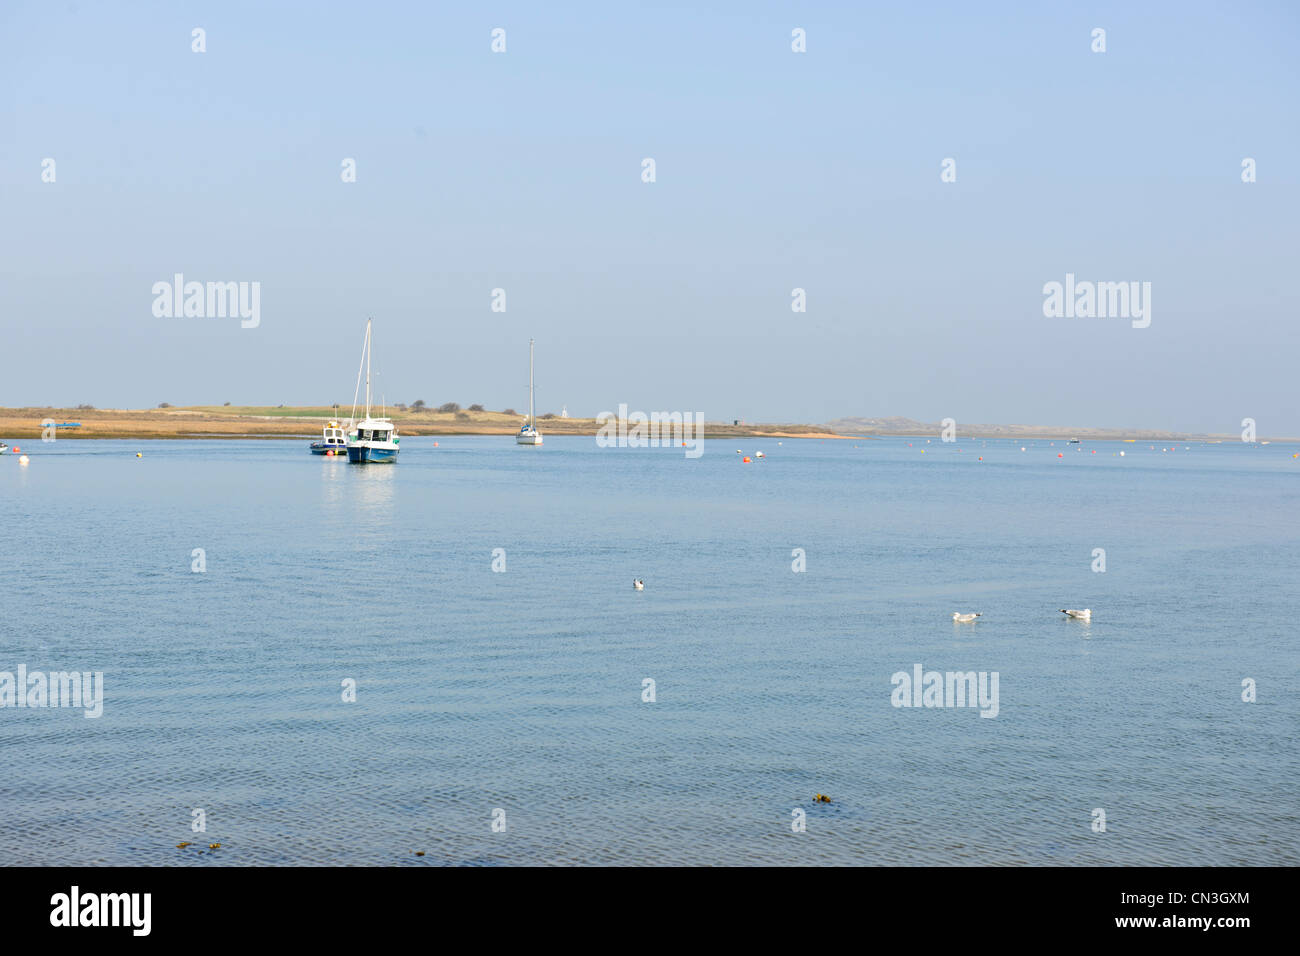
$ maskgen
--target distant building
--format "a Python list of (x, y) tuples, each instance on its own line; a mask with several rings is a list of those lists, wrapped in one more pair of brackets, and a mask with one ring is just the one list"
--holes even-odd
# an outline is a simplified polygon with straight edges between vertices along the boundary
[(560, 415), (561, 418), (568, 418), (567, 411), (567, 405), (563, 405)]
[(733, 420), (733, 425), (739, 426), (744, 424), (743, 419), (738, 418)]

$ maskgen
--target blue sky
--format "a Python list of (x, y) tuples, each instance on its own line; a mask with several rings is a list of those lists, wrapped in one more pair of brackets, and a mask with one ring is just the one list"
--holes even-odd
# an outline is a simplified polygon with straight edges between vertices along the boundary
[[(0, 405), (350, 402), (365, 318), (373, 315), (379, 387), (388, 400), (526, 405), (528, 337), (537, 338), (538, 410), (590, 415), (614, 408), (702, 411), (709, 420), (816, 421), (852, 414), (1235, 432), (1249, 415), (1263, 434), (1300, 434), (1296, 371), (1300, 13), (1294, 4), (834, 4), (522, 4), (10, 3), (0, 8)], [(261, 326), (248, 330), (232, 319), (154, 318), (151, 286), (179, 271), (189, 280), (261, 282)], [(1044, 318), (1042, 286), (1070, 272), (1084, 280), (1152, 282), (1152, 322)], [(792, 288), (807, 289), (808, 312), (791, 312)], [(790, 52), (793, 28), (807, 30), (807, 53)], [(1241, 182), (1242, 158), (1256, 159), (1258, 182)], [(506, 29), (507, 53), (490, 52), (494, 27)], [(490, 311), (492, 288), (506, 289), (507, 312)], [(957, 160), (957, 182), (939, 181), (944, 158)], [(343, 158), (357, 160), (357, 182), (340, 181)], [(1106, 29), (1106, 53), (1091, 52), (1092, 28)], [(657, 182), (641, 182), (642, 158), (655, 158)], [(206, 30), (206, 53), (191, 52), (192, 28)], [(45, 157), (56, 160), (56, 182), (40, 181)]]

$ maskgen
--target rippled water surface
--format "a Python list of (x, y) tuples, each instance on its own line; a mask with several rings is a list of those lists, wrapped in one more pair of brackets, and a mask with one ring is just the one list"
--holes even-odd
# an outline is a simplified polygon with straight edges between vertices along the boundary
[[(1290, 446), (1024, 443), (996, 442), (713, 440), (697, 461), (674, 449), (598, 449), (591, 438), (550, 438), (537, 450), (487, 437), (405, 438), (397, 466), (360, 466), (309, 456), (305, 441), (23, 442), (31, 464), (0, 456), (0, 670), (102, 670), (106, 701), (98, 720), (71, 709), (0, 708), (0, 864), (805, 864), (1225, 864), (1300, 863), (1296, 585), (1300, 560), (1300, 461)], [(999, 672), (999, 711), (891, 707), (891, 674), (924, 669)], [(1091, 607), (1091, 625), (1064, 619), (1060, 607)], [(984, 612), (974, 625), (954, 625), (953, 610)], [(792, 548), (806, 549), (806, 573), (792, 572)], [(1242, 702), (1243, 679), (1257, 681), (1258, 702)], [(207, 832), (191, 832), (192, 809), (204, 808)], [(793, 809), (806, 810), (807, 832), (792, 833)], [(1094, 548), (1105, 548), (1106, 573), (1092, 571)], [(1093, 809), (1106, 811), (1106, 833), (1093, 833)], [(356, 703), (340, 699), (347, 678), (357, 681)], [(206, 552), (206, 572), (192, 572), (194, 548)], [(655, 680), (656, 701), (642, 702), (643, 679)], [(505, 573), (491, 570), (495, 548), (505, 549)], [(495, 808), (505, 811), (506, 832), (491, 830)], [(223, 843), (216, 853), (176, 845)]]

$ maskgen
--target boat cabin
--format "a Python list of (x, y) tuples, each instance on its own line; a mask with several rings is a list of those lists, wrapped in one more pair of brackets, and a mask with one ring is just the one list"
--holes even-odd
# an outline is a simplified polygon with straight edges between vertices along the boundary
[(339, 427), (337, 422), (330, 422), (328, 426), (323, 429), (323, 444), (327, 446), (346, 447), (347, 442), (346, 435), (343, 429)]
[(395, 441), (394, 435), (396, 430), (394, 425), (391, 421), (384, 419), (368, 419), (359, 422), (355, 434), (354, 441), (361, 442), (373, 442), (386, 443)]

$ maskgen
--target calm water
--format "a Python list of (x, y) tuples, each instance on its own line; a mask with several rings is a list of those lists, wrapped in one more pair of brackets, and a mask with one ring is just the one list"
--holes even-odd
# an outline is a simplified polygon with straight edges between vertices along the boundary
[[(80, 710), (0, 709), (0, 864), (528, 864), (532, 863), (1300, 864), (1296, 573), (1300, 563), (1300, 463), (1290, 446), (1128, 444), (966, 441), (711, 441), (698, 461), (674, 449), (597, 449), (592, 438), (549, 438), (540, 450), (501, 437), (405, 438), (399, 465), (359, 467), (307, 455), (306, 441), (22, 443), (31, 465), (0, 456), (0, 670), (103, 670), (104, 716), (86, 720)], [(891, 675), (919, 663), (934, 670), (998, 671), (1000, 712), (891, 707)], [(1091, 625), (1065, 620), (1060, 607), (1092, 607)], [(225, 844), (215, 855), (174, 848), (184, 840)], [(975, 625), (953, 625), (953, 610), (984, 612)], [(807, 810), (807, 833), (791, 833), (792, 808)], [(1258, 703), (1241, 702), (1245, 677), (1258, 681)], [(206, 810), (207, 833), (190, 832), (194, 807)], [(1107, 833), (1092, 833), (1092, 809), (1105, 809)], [(806, 549), (806, 573), (791, 572), (794, 547)], [(206, 573), (192, 573), (192, 549), (206, 550)], [(357, 681), (357, 702), (341, 701), (343, 679)], [(493, 809), (506, 811), (507, 832), (491, 832)], [(493, 548), (506, 549), (506, 572), (492, 572)], [(643, 678), (656, 681), (656, 702), (641, 702)], [(1091, 571), (1097, 547), (1106, 549), (1106, 573)], [(734, 449), (769, 456), (746, 466)]]

